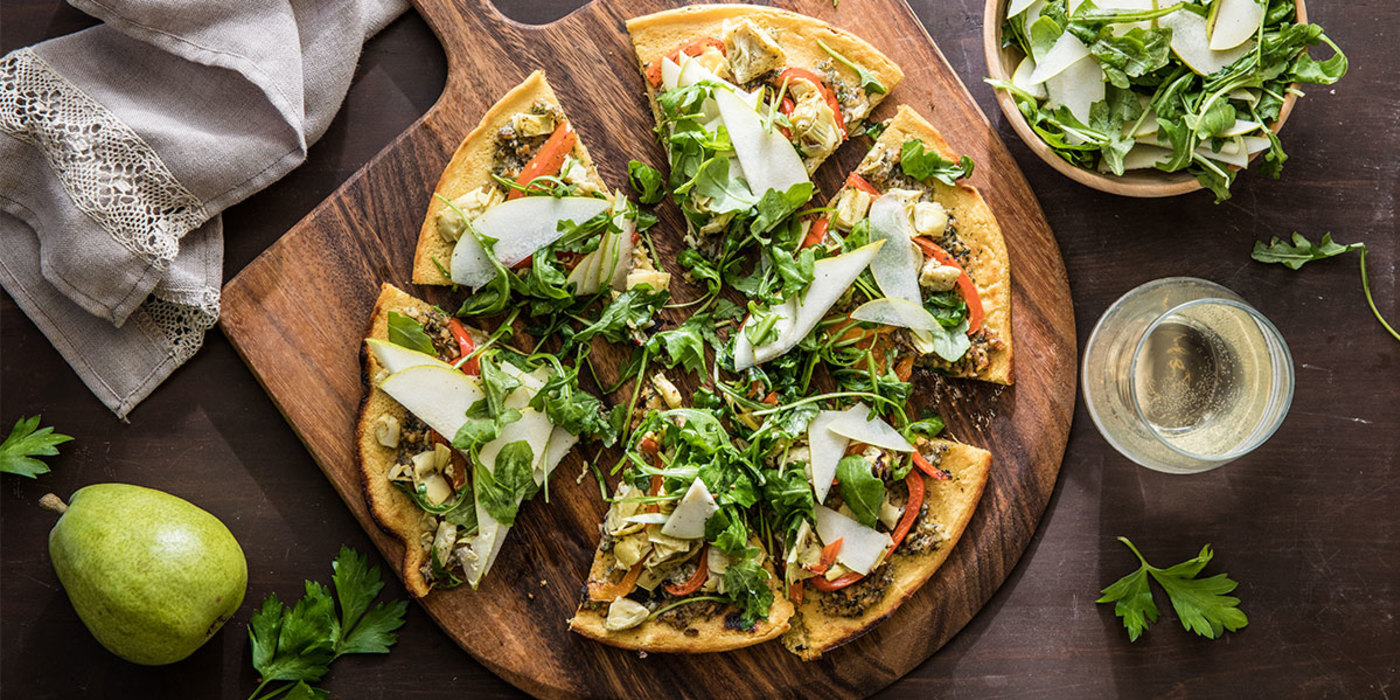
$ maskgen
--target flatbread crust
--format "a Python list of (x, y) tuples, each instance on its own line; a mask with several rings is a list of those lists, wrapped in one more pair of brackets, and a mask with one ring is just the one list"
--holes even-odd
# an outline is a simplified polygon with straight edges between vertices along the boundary
[[(984, 307), (984, 326), (995, 332), (1002, 342), (1002, 347), (990, 353), (989, 364), (984, 372), (960, 371), (946, 372), (952, 376), (971, 378), (1007, 385), (1013, 384), (1011, 310), (1011, 269), (1002, 231), (993, 213), (977, 188), (962, 182), (953, 188), (936, 181), (930, 181), (936, 201), (943, 205), (955, 221), (959, 238), (972, 252), (965, 269), (977, 287)], [(905, 141), (912, 138), (922, 141), (926, 149), (936, 149), (944, 159), (957, 160), (959, 154), (951, 148), (937, 129), (908, 105), (900, 105), (871, 151), (858, 167), (858, 172), (877, 159), (880, 152), (892, 148), (896, 153)]]
[[(698, 39), (708, 37), (723, 38), (722, 25), (726, 19), (748, 18), (763, 27), (777, 30), (776, 40), (785, 52), (787, 67), (804, 68), (821, 74), (816, 65), (831, 58), (816, 42), (821, 41), (853, 62), (866, 68), (886, 87), (888, 93), (867, 95), (872, 109), (903, 79), (903, 72), (895, 63), (872, 45), (854, 35), (811, 17), (780, 9), (741, 4), (693, 5), (634, 18), (626, 22), (655, 116), (660, 118), (655, 100), (656, 90), (644, 79), (648, 66), (678, 48)], [(836, 70), (853, 85), (860, 85), (856, 71), (838, 64)]]
[[(428, 550), (423, 541), (425, 536), (432, 537), (432, 520), (408, 496), (390, 482), (387, 476), (396, 461), (396, 450), (382, 445), (375, 439), (373, 425), (381, 415), (388, 414), (403, 422), (408, 414), (405, 408), (377, 387), (374, 379), (384, 368), (365, 345), (361, 343), (361, 361), (365, 393), (361, 405), (355, 433), (363, 490), (372, 517), (382, 530), (397, 539), (404, 548), (401, 576), (409, 592), (417, 598), (428, 594), (431, 587), (420, 571), (428, 561)], [(370, 325), (365, 337), (387, 340), (388, 312), (415, 308), (425, 312), (431, 309), (431, 305), (408, 294), (390, 284), (384, 283), (371, 315)]]
[(929, 579), (948, 557), (974, 513), (988, 478), (992, 456), (985, 450), (942, 439), (936, 439), (931, 442), (948, 447), (939, 466), (951, 473), (952, 480), (936, 480), (925, 476), (927, 510), (923, 521), (941, 524), (948, 538), (934, 550), (912, 555), (896, 553), (885, 566), (892, 566), (893, 578), (880, 601), (870, 604), (859, 617), (844, 617), (827, 614), (821, 610), (820, 601), (825, 594), (809, 585), (804, 587), (804, 599), (793, 617), (791, 630), (783, 636), (784, 647), (808, 661), (818, 658), (824, 653), (862, 636), (888, 617)]
[[(605, 626), (607, 608), (588, 610), (581, 606), (569, 623), (570, 630), (588, 638), (619, 648), (659, 653), (707, 653), (728, 651), (761, 643), (778, 637), (789, 630), (789, 621), (794, 611), (793, 604), (782, 595), (780, 578), (774, 573), (770, 558), (765, 557), (763, 568), (770, 574), (769, 585), (775, 596), (767, 619), (757, 622), (752, 630), (746, 631), (725, 627), (725, 615), (717, 615), (709, 619), (697, 620), (687, 626), (696, 632), (689, 634), (664, 622), (649, 620), (636, 627), (620, 631), (608, 631)], [(590, 581), (602, 579), (612, 567), (615, 560), (612, 553), (598, 549), (588, 576)], [(758, 540), (751, 540), (752, 545), (759, 546)]]
[[(440, 177), (434, 192), (451, 200), (479, 188), (493, 183), (492, 174), (496, 134), (516, 114), (528, 110), (537, 100), (549, 103), (563, 111), (542, 70), (537, 70), (505, 95), (486, 112), (478, 126), (462, 141)], [(436, 196), (431, 196), (419, 235), (415, 252), (412, 280), (415, 284), (432, 285), (450, 285), (452, 280), (434, 265), (434, 259), (445, 269), (449, 269), (454, 244), (445, 240), (436, 232), (436, 216), (446, 205)], [(580, 136), (572, 152), (573, 157), (578, 160), (592, 179), (602, 187), (602, 182)]]

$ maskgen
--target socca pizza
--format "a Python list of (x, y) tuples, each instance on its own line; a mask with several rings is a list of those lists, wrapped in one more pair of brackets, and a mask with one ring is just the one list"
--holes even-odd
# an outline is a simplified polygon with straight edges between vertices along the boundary
[(534, 362), (536, 356), (510, 357), (489, 347), (495, 338), (386, 283), (375, 305), (362, 356), (366, 391), (357, 424), (356, 438), (364, 490), (371, 514), (380, 527), (400, 541), (405, 551), (400, 573), (413, 596), (426, 596), (433, 587), (478, 586), (500, 552), (523, 502), (547, 487), (549, 477), (581, 436), (597, 436), (607, 432), (600, 401), (577, 388), (577, 376), (555, 360)]
[(787, 631), (793, 605), (780, 596), (780, 584), (767, 553), (747, 524), (747, 514), (759, 499), (745, 455), (732, 442), (717, 412), (682, 407), (680, 393), (663, 374), (656, 374), (648, 388), (649, 412), (636, 428), (625, 452), (625, 470), (600, 529), (601, 537), (579, 609), (569, 624), (572, 631), (610, 645), (653, 652), (701, 653), (731, 650), (773, 639)]
[(809, 175), (859, 128), (874, 107), (904, 77), (899, 67), (867, 42), (815, 19), (782, 10), (744, 5), (696, 5), (631, 19), (627, 23), (662, 142), (670, 159), (669, 187), (687, 220), (689, 242), (728, 257), (766, 233), (807, 201), (814, 191)]
[[(950, 376), (973, 378), (1003, 384), (1013, 383), (1009, 261), (999, 225), (977, 189), (959, 180), (971, 174), (972, 161), (956, 156), (933, 126), (902, 104), (866, 157), (828, 204), (829, 211), (809, 224), (798, 247), (815, 251), (816, 266), (831, 272), (817, 274), (804, 295), (795, 295), (749, 316), (735, 346), (735, 365), (742, 370), (780, 357), (815, 332), (809, 346), (822, 348), (822, 359), (833, 365), (865, 367), (867, 362), (881, 374), (892, 373), (899, 381), (908, 381), (914, 367), (925, 367)], [(853, 284), (857, 293), (844, 295)]]
[(478, 126), (464, 139), (441, 176), (419, 233), (412, 276), (416, 284), (465, 286), (473, 292), (463, 309), (465, 315), (487, 315), (507, 309), (514, 295), (553, 301), (563, 294), (585, 297), (647, 285), (654, 290), (665, 290), (670, 275), (658, 270), (639, 243), (636, 208), (623, 195), (607, 191), (582, 141), (540, 70), (534, 72), (487, 111)]

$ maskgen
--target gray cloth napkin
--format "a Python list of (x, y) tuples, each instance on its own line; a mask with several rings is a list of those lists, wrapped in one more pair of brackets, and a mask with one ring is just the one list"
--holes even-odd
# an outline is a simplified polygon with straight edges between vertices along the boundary
[(105, 24), (8, 53), (0, 61), (0, 283), (103, 402), (122, 419), (175, 369), (194, 354), (218, 318), (224, 232), (220, 212), (280, 178), (305, 160), (308, 147), (323, 135), (348, 90), (363, 42), (408, 8), (405, 0), (70, 0), (75, 7), (102, 20)]

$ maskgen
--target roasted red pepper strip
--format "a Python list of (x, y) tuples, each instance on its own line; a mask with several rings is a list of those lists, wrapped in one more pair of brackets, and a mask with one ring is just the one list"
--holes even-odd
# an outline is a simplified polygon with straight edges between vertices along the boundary
[(851, 171), (845, 183), (848, 186), (865, 191), (875, 197), (881, 196), (881, 192), (859, 174)]
[[(665, 56), (677, 64), (679, 57), (682, 52), (692, 57), (700, 55), (706, 47), (713, 46), (723, 54), (728, 55), (723, 42), (711, 36), (691, 42)], [(648, 69), (646, 77), (653, 88), (660, 87), (662, 80), (661, 70), (662, 60), (657, 58)]]
[(590, 600), (602, 602), (610, 602), (626, 595), (634, 589), (642, 569), (642, 563), (638, 562), (620, 581), (614, 584), (595, 581), (589, 581), (588, 588)]
[(961, 273), (956, 283), (968, 307), (969, 317), (969, 327), (967, 332), (970, 336), (981, 328), (984, 317), (984, 311), (980, 295), (974, 283), (955, 259), (935, 243), (924, 236), (917, 236), (913, 240), (925, 253), (936, 260), (941, 264), (957, 268)]
[(789, 585), (789, 599), (800, 606), (803, 602), (804, 598), (803, 584), (802, 580)]
[(825, 237), (829, 229), (829, 218), (824, 216), (815, 221), (804, 238), (800, 248), (806, 248), (820, 243)]
[(918, 468), (930, 477), (936, 480), (946, 481), (951, 479), (950, 475), (930, 464), (917, 450), (913, 452), (913, 462)]
[[(471, 355), (476, 349), (474, 341), (461, 322), (454, 317), (448, 324), (449, 330), (459, 346), (459, 358)], [(479, 375), (479, 358), (473, 358), (463, 363), (460, 367), (461, 371), (468, 375)]]
[[(780, 104), (779, 111), (784, 115), (790, 115), (792, 111), (795, 107), (795, 103), (789, 98), (784, 96)], [(780, 131), (786, 139), (791, 139), (791, 133), (789, 127), (779, 126)]]
[(844, 538), (838, 538), (823, 548), (819, 562), (817, 566), (810, 569), (813, 573), (820, 574), (824, 574), (834, 562), (842, 546)]
[(800, 68), (788, 68), (781, 73), (778, 79), (779, 84), (785, 80), (790, 84), (794, 80), (805, 80), (814, 86), (819, 91), (833, 113), (835, 121), (843, 141), (848, 138), (844, 117), (840, 108), (840, 104), (835, 95), (827, 86), (823, 79), (812, 71)]
[(702, 547), (698, 557), (697, 571), (687, 581), (681, 584), (666, 584), (665, 589), (671, 594), (677, 596), (683, 596), (694, 592), (700, 588), (708, 577), (708, 568), (707, 557), (708, 543)]
[[(577, 135), (570, 123), (566, 121), (560, 124), (532, 158), (522, 169), (515, 182), (522, 188), (526, 188), (535, 178), (558, 175), (565, 159), (572, 151), (578, 140)], [(525, 195), (525, 190), (513, 188), (506, 198), (514, 200)]]
[(908, 491), (908, 498), (904, 512), (892, 535), (892, 543), (888, 551), (893, 552), (898, 548), (910, 530), (919, 513), (922, 506), (925, 494), (925, 485), (923, 476), (917, 471), (911, 470), (906, 476), (905, 481)]
[(817, 590), (824, 592), (830, 592), (842, 589), (864, 578), (864, 575), (854, 572), (850, 572), (841, 576), (834, 580), (828, 580), (820, 576), (809, 579)]

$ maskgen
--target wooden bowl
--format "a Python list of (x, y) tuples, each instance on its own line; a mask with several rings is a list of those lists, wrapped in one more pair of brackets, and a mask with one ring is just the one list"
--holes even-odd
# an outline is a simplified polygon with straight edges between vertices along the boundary
[[(1081, 184), (1108, 193), (1131, 197), (1150, 198), (1175, 196), (1203, 189), (1195, 176), (1185, 172), (1164, 172), (1153, 169), (1129, 171), (1120, 176), (1075, 166), (1057, 155), (1031, 128), (1019, 110), (1012, 95), (1005, 90), (995, 89), (995, 96), (1003, 113), (1019, 136), (1038, 157), (1057, 171)], [(1024, 54), (1015, 47), (1002, 47), (1002, 31), (1006, 7), (1009, 0), (987, 0), (984, 13), (983, 38), (988, 74), (991, 78), (1009, 82)], [(1278, 118), (1267, 126), (1277, 133), (1290, 115), (1297, 98), (1296, 93), (1290, 92), (1285, 96)], [(1296, 0), (1297, 22), (1307, 23), (1304, 0)]]

